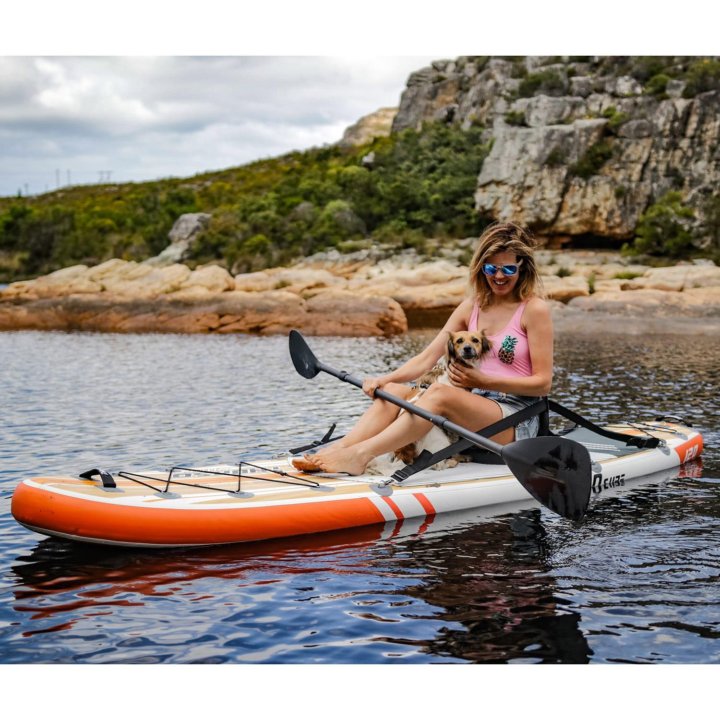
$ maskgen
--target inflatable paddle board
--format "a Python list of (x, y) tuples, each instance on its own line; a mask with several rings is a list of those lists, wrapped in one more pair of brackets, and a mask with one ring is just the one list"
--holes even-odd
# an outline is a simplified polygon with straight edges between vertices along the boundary
[[(89, 543), (148, 548), (212, 545), (268, 540), (415, 519), (422, 525), (438, 514), (482, 508), (508, 510), (508, 504), (535, 502), (504, 463), (464, 461), (449, 469), (424, 469), (403, 480), (380, 475), (308, 474), (297, 471), (288, 455), (208, 468), (174, 468), (163, 472), (88, 471), (79, 476), (36, 477), (19, 482), (12, 499), (12, 514), (19, 523), (40, 534)], [(606, 426), (605, 430), (626, 435), (658, 438), (657, 447), (637, 447), (578, 426), (562, 435), (588, 448), (592, 464), (592, 498), (600, 497), (604, 491), (620, 489), (653, 474), (668, 473), (702, 454), (702, 434), (678, 421), (663, 419)]]

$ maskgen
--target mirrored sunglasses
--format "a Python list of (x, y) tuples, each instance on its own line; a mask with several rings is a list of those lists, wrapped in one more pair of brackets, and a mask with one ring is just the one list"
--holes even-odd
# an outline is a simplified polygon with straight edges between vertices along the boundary
[(488, 263), (482, 265), (482, 272), (487, 276), (494, 276), (499, 268), (505, 276), (513, 276), (518, 272), (519, 264), (509, 264), (500, 266)]

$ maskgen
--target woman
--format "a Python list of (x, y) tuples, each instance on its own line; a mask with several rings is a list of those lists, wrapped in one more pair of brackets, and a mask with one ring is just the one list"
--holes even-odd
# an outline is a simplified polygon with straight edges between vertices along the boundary
[[(484, 329), (493, 346), (477, 369), (451, 363), (449, 374), (452, 386), (437, 383), (430, 386), (415, 404), (474, 431), (487, 426), (513, 413), (550, 391), (553, 368), (553, 332), (549, 306), (539, 295), (540, 283), (533, 253), (534, 242), (526, 229), (512, 223), (496, 223), (487, 228), (481, 236), (470, 266), (472, 297), (465, 300), (456, 308), (443, 328), (426, 349), (389, 374), (363, 380), (363, 390), (372, 398), (377, 387), (401, 398), (408, 398), (415, 390), (410, 386), (403, 384), (416, 379), (435, 365), (444, 352), (448, 333), (463, 330), (477, 331)], [(370, 460), (421, 438), (432, 427), (428, 421), (406, 412), (401, 414), (397, 406), (376, 398), (372, 405), (348, 434), (328, 447), (294, 461), (300, 470), (362, 474)], [(492, 439), (503, 444), (537, 434), (538, 419), (533, 419), (499, 433)]]

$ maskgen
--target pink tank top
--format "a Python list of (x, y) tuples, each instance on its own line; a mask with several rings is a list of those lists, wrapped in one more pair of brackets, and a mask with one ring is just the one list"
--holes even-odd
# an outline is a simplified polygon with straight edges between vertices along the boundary
[[(481, 365), (482, 370), (494, 375), (505, 376), (532, 376), (532, 367), (527, 336), (521, 325), (521, 318), (527, 302), (521, 303), (506, 326), (496, 334), (487, 336), (492, 343), (492, 349), (485, 357)], [(475, 302), (468, 325), (469, 330), (478, 331), (479, 307)]]

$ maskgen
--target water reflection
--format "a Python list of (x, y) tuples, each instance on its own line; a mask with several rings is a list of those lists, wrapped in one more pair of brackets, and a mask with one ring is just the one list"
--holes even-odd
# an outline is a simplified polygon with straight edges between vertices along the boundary
[[(499, 520), (470, 528), (447, 539), (440, 538), (405, 544), (412, 548), (412, 561), (421, 567), (431, 564), (439, 570), (429, 583), (411, 589), (410, 594), (420, 594), (427, 602), (445, 609), (443, 616), (451, 624), (427, 643), (426, 651), (434, 655), (449, 656), (475, 662), (511, 662), (516, 661), (578, 663), (588, 662), (592, 652), (580, 628), (580, 614), (567, 609), (558, 594), (551, 574), (550, 549), (539, 509), (533, 509)], [(461, 628), (452, 626), (460, 622)]]
[[(182, 661), (198, 643), (206, 650), (193, 661), (306, 661), (308, 656), (327, 660), (328, 647), (353, 647), (352, 662), (384, 658), (418, 662), (424, 655), (453, 661), (496, 662), (519, 660), (584, 663), (592, 653), (578, 626), (579, 614), (567, 611), (553, 590), (547, 541), (540, 510), (534, 508), (492, 520), (488, 511), (430, 518), (421, 523), (398, 523), (312, 537), (214, 549), (176, 550), (160, 554), (82, 547), (56, 540), (44, 540), (14, 565), (14, 611), (30, 616), (23, 634), (24, 646), (16, 645), (8, 659), (15, 661), (48, 647), (42, 636), (60, 634), (71, 655), (57, 653), (58, 660), (118, 662)], [(328, 604), (340, 626), (329, 632), (313, 616)], [(287, 638), (281, 649), (267, 639), (274, 634)], [(175, 605), (183, 608), (182, 621), (176, 610), (162, 618)], [(200, 623), (191, 621), (193, 613), (205, 616)], [(286, 641), (294, 633), (295, 644)]]

